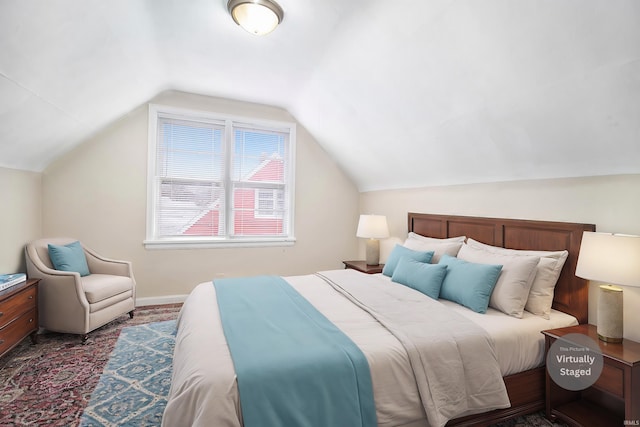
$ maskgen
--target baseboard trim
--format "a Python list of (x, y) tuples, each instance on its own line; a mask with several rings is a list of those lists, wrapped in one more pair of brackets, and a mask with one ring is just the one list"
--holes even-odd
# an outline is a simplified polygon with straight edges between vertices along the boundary
[(167, 295), (169, 296), (148, 297), (136, 298), (136, 307), (155, 305), (182, 303), (187, 299), (187, 295)]

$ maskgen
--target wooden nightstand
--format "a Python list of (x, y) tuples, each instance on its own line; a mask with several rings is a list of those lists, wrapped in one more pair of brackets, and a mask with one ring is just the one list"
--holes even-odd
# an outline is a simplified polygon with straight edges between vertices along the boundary
[(546, 378), (546, 416), (551, 420), (558, 418), (573, 426), (607, 426), (640, 425), (640, 343), (625, 339), (620, 343), (607, 343), (599, 340), (594, 325), (580, 325), (571, 327), (543, 331), (545, 338), (545, 355), (556, 339), (567, 334), (584, 334), (600, 345), (604, 363), (602, 373), (594, 385), (582, 391), (570, 391), (557, 386), (547, 371)]
[(0, 357), (17, 345), (23, 339), (30, 334), (33, 343), (37, 343), (37, 333), (39, 328), (38, 321), (38, 284), (39, 280), (27, 279), (26, 282), (8, 288), (0, 292)]
[(381, 273), (384, 267), (384, 264), (372, 265), (367, 265), (365, 261), (356, 260), (354, 261), (342, 261), (345, 265), (345, 269), (354, 269), (364, 273), (370, 274)]

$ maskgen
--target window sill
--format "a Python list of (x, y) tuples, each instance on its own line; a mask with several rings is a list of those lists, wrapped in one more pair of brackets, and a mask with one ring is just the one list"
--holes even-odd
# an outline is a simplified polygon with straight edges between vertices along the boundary
[(146, 249), (196, 249), (219, 248), (257, 247), (276, 247), (293, 246), (295, 243), (295, 238), (283, 238), (279, 239), (237, 239), (219, 240), (197, 239), (175, 239), (153, 240), (145, 240), (143, 243)]

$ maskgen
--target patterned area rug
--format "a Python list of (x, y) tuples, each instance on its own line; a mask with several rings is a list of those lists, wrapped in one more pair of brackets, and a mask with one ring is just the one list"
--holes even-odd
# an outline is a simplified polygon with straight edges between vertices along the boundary
[(39, 335), (39, 343), (33, 346), (28, 338), (0, 359), (0, 426), (65, 426), (77, 426), (83, 410), (87, 404), (123, 328), (129, 326), (176, 319), (181, 305), (140, 307), (136, 309), (134, 318), (124, 315), (104, 326), (90, 333), (87, 343), (83, 345), (78, 335), (47, 333)]
[(175, 337), (175, 320), (123, 328), (119, 338), (89, 403), (82, 416), (80, 426), (93, 427), (117, 425), (148, 426), (160, 424), (171, 382), (172, 360)]
[[(180, 306), (159, 306), (137, 309), (134, 320), (124, 316), (91, 333), (87, 344), (82, 345), (78, 336), (63, 334), (41, 334), (39, 345), (32, 345), (27, 339), (0, 360), (0, 426), (159, 426), (170, 384), (171, 358), (173, 347), (173, 321), (179, 312)], [(540, 412), (495, 425), (495, 427), (563, 427), (566, 425), (547, 421)]]

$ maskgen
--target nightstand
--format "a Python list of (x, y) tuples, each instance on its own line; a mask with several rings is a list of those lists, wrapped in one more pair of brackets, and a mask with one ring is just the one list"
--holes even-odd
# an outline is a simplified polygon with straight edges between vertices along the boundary
[(581, 391), (570, 391), (558, 386), (547, 372), (546, 377), (546, 416), (551, 420), (560, 419), (572, 426), (607, 426), (640, 425), (640, 343), (625, 339), (620, 343), (607, 343), (599, 340), (595, 325), (581, 325), (544, 331), (545, 339), (545, 356), (556, 339), (567, 334), (582, 334), (587, 336), (599, 345), (603, 358), (603, 369), (601, 375), (593, 386)]
[(344, 265), (345, 265), (345, 269), (354, 269), (364, 273), (370, 274), (381, 273), (384, 267), (384, 264), (372, 265), (367, 265), (365, 261), (358, 260), (354, 261), (343, 261)]

